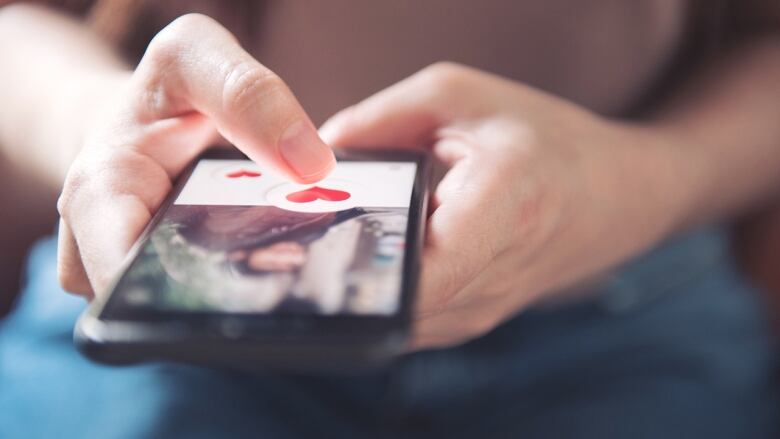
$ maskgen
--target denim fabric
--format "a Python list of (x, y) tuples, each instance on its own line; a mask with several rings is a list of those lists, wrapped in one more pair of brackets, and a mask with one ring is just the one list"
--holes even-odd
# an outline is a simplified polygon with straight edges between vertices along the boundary
[(117, 368), (91, 364), (72, 348), (72, 326), (85, 303), (62, 292), (56, 283), (55, 239), (41, 241), (31, 253), (23, 297), (14, 312), (0, 326), (0, 438), (348, 437), (367, 438), (399, 437), (648, 438), (777, 438), (778, 409), (774, 376), (775, 364), (758, 295), (735, 271), (724, 232), (707, 228), (670, 242), (619, 269), (599, 290), (594, 299), (569, 305), (528, 310), (484, 337), (457, 348), (416, 353), (380, 369), (339, 376), (292, 376), (263, 371), (241, 372), (163, 363)]

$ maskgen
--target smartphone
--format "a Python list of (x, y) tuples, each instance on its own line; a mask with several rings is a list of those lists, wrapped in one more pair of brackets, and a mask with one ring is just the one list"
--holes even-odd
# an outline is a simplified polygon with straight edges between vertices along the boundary
[(418, 276), (428, 196), (429, 164), (425, 153), (402, 150), (352, 150), (338, 153), (338, 164), (330, 176), (314, 185), (297, 185), (257, 165), (235, 149), (213, 149), (202, 155), (179, 177), (171, 193), (133, 247), (125, 265), (105, 295), (92, 303), (79, 319), (74, 332), (75, 344), (85, 356), (100, 363), (121, 364), (162, 360), (257, 367), (265, 366), (298, 369), (342, 367), (382, 362), (403, 352), (410, 329), (410, 317)]

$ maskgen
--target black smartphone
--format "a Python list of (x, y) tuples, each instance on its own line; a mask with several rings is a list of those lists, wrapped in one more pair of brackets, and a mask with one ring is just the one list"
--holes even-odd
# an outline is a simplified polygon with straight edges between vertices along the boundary
[(425, 153), (405, 150), (354, 150), (339, 152), (337, 167), (330, 176), (315, 185), (297, 185), (259, 167), (236, 150), (212, 149), (201, 156), (179, 177), (171, 193), (130, 252), (126, 264), (102, 300), (95, 300), (79, 319), (74, 332), (75, 344), (84, 355), (100, 363), (121, 364), (160, 360), (244, 366), (267, 366), (297, 369), (337, 367), (375, 363), (396, 356), (405, 349), (417, 282), (428, 196), (429, 164)]

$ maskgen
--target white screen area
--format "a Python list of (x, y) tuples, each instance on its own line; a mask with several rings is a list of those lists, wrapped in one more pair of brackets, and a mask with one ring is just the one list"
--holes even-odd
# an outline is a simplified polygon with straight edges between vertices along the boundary
[(232, 205), (274, 206), (289, 210), (313, 212), (341, 210), (347, 206), (374, 207), (408, 207), (410, 200), (417, 164), (409, 162), (340, 162), (332, 174), (314, 186), (329, 189), (334, 189), (348, 192), (350, 197), (343, 201), (329, 201), (318, 198), (310, 202), (300, 203), (289, 202), (284, 196), (313, 186), (290, 183), (274, 173), (263, 170), (249, 160), (201, 160), (195, 169), (186, 185), (174, 204), (205, 205)]

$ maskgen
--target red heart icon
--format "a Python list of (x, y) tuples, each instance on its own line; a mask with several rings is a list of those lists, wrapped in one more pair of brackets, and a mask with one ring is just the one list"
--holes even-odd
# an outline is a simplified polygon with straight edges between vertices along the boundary
[(289, 194), (285, 197), (288, 201), (296, 203), (305, 203), (312, 202), (318, 199), (335, 202), (342, 201), (349, 199), (351, 195), (348, 192), (339, 190), (323, 188), (316, 186), (310, 188)]
[(255, 178), (261, 176), (261, 173), (253, 171), (251, 171), (243, 169), (239, 169), (239, 170), (231, 172), (227, 174), (226, 173), (226, 177), (233, 179), (244, 177)]

